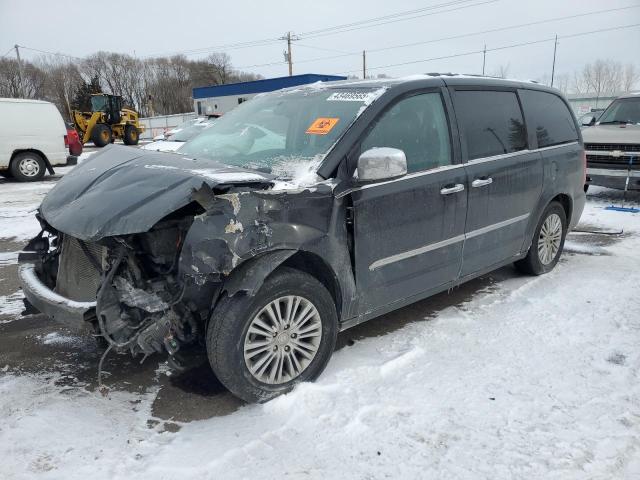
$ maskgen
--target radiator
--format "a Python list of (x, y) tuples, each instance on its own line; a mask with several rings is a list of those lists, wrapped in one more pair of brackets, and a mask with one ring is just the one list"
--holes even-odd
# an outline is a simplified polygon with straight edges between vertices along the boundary
[[(95, 301), (98, 288), (100, 285), (101, 273), (94, 264), (99, 264), (103, 269), (106, 258), (106, 248), (96, 243), (85, 242), (64, 234), (61, 247), (55, 291), (63, 296), (76, 301)], [(92, 262), (87, 255), (91, 256), (95, 260)]]

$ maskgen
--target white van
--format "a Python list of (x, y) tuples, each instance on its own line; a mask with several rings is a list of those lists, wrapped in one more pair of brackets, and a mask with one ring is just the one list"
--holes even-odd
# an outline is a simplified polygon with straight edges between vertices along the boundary
[(69, 158), (65, 139), (67, 130), (61, 115), (55, 105), (49, 102), (27, 99), (0, 98), (0, 175), (14, 178), (19, 181), (38, 181), (44, 176), (46, 170), (53, 174), (53, 166), (72, 164), (75, 157)]

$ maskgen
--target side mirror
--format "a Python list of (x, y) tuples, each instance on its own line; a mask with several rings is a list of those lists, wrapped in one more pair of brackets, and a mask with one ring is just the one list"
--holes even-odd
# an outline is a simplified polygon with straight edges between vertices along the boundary
[(383, 147), (381, 148), (372, 148), (362, 153), (358, 160), (357, 167), (358, 181), (367, 181), (386, 180), (396, 178), (407, 174), (407, 163), (405, 154), (401, 149)]
[(589, 117), (583, 118), (582, 122), (582, 126), (593, 126), (596, 122), (596, 118), (595, 116), (591, 116)]

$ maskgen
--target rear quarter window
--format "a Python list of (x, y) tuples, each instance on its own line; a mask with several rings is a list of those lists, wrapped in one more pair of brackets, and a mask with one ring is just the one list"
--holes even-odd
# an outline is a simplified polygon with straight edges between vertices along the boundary
[(539, 148), (557, 145), (576, 141), (579, 137), (573, 117), (565, 103), (561, 98), (554, 94), (540, 91), (528, 90), (520, 90), (519, 93), (523, 106), (529, 129), (535, 132)]
[(456, 91), (454, 98), (456, 115), (462, 130), (462, 141), (466, 147), (468, 160), (515, 152), (525, 149), (527, 145), (525, 127), (516, 92), (505, 91), (469, 90), (467, 91)]

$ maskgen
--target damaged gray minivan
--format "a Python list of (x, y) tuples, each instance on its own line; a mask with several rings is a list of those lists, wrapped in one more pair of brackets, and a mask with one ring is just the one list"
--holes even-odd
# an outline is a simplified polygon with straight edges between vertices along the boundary
[(186, 351), (205, 348), (213, 371), (227, 388), (245, 401), (264, 401), (291, 389), (297, 382), (313, 380), (323, 371), (332, 353), (338, 332), (513, 262), (522, 271), (537, 275), (550, 271), (558, 261), (567, 231), (577, 224), (584, 206), (585, 159), (580, 130), (564, 98), (556, 91), (532, 83), (464, 76), (435, 74), (396, 80), (325, 83), (263, 94), (237, 107), (173, 155), (117, 146), (106, 147), (63, 177), (45, 198), (37, 214), (43, 231), (20, 254), (20, 276), (29, 312), (40, 311), (69, 326), (89, 326), (112, 349), (141, 356), (164, 351), (178, 364)]

